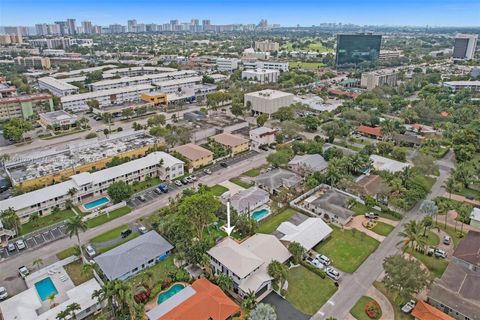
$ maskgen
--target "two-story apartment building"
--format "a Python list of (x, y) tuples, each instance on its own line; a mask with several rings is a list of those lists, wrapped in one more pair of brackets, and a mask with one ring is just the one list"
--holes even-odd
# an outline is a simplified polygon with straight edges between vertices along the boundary
[(275, 136), (278, 131), (278, 129), (274, 129), (266, 127), (261, 127), (250, 130), (249, 135), (250, 141), (251, 139), (251, 147), (258, 150), (261, 146), (265, 146), (270, 145), (276, 142), (275, 140)]
[(229, 133), (221, 133), (210, 138), (213, 140), (228, 148), (229, 149), (232, 156), (245, 151), (249, 150), (249, 143), (248, 139), (243, 138), (237, 135), (236, 135)]

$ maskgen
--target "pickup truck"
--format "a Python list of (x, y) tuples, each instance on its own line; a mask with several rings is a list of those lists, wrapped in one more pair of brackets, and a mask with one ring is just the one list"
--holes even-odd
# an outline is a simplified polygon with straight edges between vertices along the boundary
[(374, 219), (378, 219), (379, 217), (378, 213), (372, 212), (366, 212), (365, 215), (366, 218)]
[(23, 266), (22, 266), (18, 268), (19, 273), (22, 278), (25, 279), (30, 273), (27, 267)]

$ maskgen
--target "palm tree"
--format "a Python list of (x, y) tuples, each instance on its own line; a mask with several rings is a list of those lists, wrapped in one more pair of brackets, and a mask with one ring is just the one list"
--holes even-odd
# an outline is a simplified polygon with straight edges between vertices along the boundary
[(405, 226), (403, 231), (398, 234), (404, 238), (403, 240), (398, 243), (403, 245), (402, 246), (404, 253), (406, 249), (410, 247), (414, 249), (423, 243), (420, 236), (419, 237), (420, 232), (419, 227), (416, 220), (410, 220)]
[(97, 300), (101, 305), (105, 302), (108, 309), (112, 311), (113, 314), (115, 314), (116, 310), (115, 308), (116, 304), (114, 300), (114, 282), (112, 281), (106, 281), (101, 287), (100, 289), (95, 290), (92, 294), (92, 299), (97, 299)]
[(66, 307), (65, 312), (66, 310), (71, 317), (71, 319), (76, 319), (76, 311), (77, 311), (81, 310), (81, 306), (77, 303), (71, 303)]
[(284, 280), (285, 282), (288, 270), (287, 267), (283, 264), (275, 260), (273, 260), (268, 266), (267, 271), (269, 276), (273, 278), (276, 283), (278, 283), (280, 291), (283, 288)]
[(216, 284), (224, 291), (226, 291), (231, 290), (231, 289), (233, 286), (233, 279), (229, 276), (224, 274), (220, 274), (215, 280)]
[(36, 226), (37, 221), (38, 223), (39, 217), (40, 217), (38, 212), (34, 212), (30, 214), (28, 221), (30, 223), (34, 226)]
[(251, 290), (249, 290), (249, 291), (243, 298), (242, 304), (241, 305), (247, 315), (248, 315), (250, 311), (254, 309), (257, 303), (256, 298), (255, 292)]
[(152, 283), (154, 279), (154, 275), (153, 271), (149, 270), (143, 272), (142, 277), (142, 282), (147, 286), (150, 288), (152, 287)]
[[(450, 176), (447, 180), (444, 186), (445, 190), (448, 192), (449, 196), (449, 205), (451, 202), (451, 197), (452, 193), (456, 190), (457, 184), (457, 183), (454, 176)], [(446, 230), (447, 225), (448, 211), (446, 212), (445, 213), (445, 220), (444, 225)], [(450, 209), (452, 208), (447, 208)]]
[(42, 258), (39, 257), (35, 258), (32, 262), (32, 266), (37, 268), (37, 271), (44, 263), (44, 262)]
[(4, 227), (6, 228), (15, 230), (17, 236), (20, 232), (21, 224), (19, 216), (17, 214), (13, 208), (9, 207), (9, 208), (0, 212), (0, 217), (2, 220)]
[(50, 301), (50, 308), (53, 308), (55, 303), (55, 297), (56, 297), (55, 293), (52, 293), (48, 296), (48, 300)]
[(67, 310), (63, 310), (61, 311), (56, 315), (56, 319), (59, 320), (66, 320), (70, 315), (69, 311)]
[(83, 258), (83, 250), (81, 246), (80, 235), (80, 230), (84, 232), (87, 228), (87, 226), (80, 215), (77, 215), (67, 220), (66, 225), (66, 232), (69, 236), (71, 239), (74, 235), (75, 236), (77, 237), (78, 245), (80, 249), (80, 254)]
[(72, 197), (77, 193), (77, 189), (73, 187), (69, 189), (68, 192), (69, 196)]
[(434, 201), (428, 200), (424, 200), (419, 208), (422, 213), (426, 215), (431, 217), (433, 216), (437, 217), (438, 212), (438, 208)]

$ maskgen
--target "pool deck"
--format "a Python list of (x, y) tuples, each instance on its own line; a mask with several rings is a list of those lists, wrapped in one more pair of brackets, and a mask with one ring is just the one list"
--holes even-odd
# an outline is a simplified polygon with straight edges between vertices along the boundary
[[(58, 304), (69, 299), (65, 292), (75, 287), (74, 284), (63, 267), (64, 266), (76, 260), (78, 258), (72, 256), (62, 260), (54, 263), (37, 271), (32, 272), (32, 273), (24, 279), (28, 288), (35, 288), (35, 283), (36, 283), (48, 277), (50, 277), (52, 281), (58, 292), (54, 301)], [(42, 305), (39, 312), (44, 312), (50, 309), (50, 301), (47, 299), (41, 303)], [(61, 278), (65, 279), (63, 282)]]
[(186, 287), (191, 285), (190, 284), (186, 282), (173, 282), (169, 287), (161, 291), (152, 299), (145, 305), (145, 312), (149, 311), (153, 309), (160, 304), (157, 303), (157, 302), (159, 295), (167, 291), (175, 285), (178, 284), (182, 284)]
[[(112, 204), (112, 200), (106, 195), (99, 195), (99, 196), (87, 198), (82, 200), (82, 202), (78, 205), (78, 209), (83, 213), (86, 214), (93, 213), (99, 211), (99, 208), (103, 207), (106, 205), (110, 205)], [(102, 198), (107, 198), (108, 200), (109, 201), (101, 205), (94, 207), (90, 209), (85, 208), (84, 205), (87, 203), (93, 202)]]
[(261, 221), (266, 218), (270, 216), (272, 213), (270, 206), (269, 206), (265, 204), (251, 211), (249, 214), (252, 218), (253, 220), (253, 213), (259, 211), (264, 210), (264, 209), (268, 211), (268, 214), (267, 214), (259, 219), (260, 220), (254, 220), (258, 222)]

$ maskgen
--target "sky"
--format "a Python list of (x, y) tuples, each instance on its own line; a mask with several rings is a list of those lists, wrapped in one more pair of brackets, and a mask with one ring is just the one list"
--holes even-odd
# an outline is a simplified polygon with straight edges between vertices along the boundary
[(87, 20), (99, 25), (108, 25), (114, 23), (126, 24), (128, 19), (135, 19), (140, 23), (165, 23), (172, 19), (189, 22), (191, 18), (210, 19), (212, 24), (247, 23), (257, 23), (264, 17), (270, 24), (277, 23), (283, 26), (306, 26), (317, 25), (323, 22), (338, 22), (365, 25), (454, 26), (480, 26), (480, 0), (310, 0), (167, 0), (51, 0), (0, 0), (0, 25), (23, 25), (32, 26), (36, 23), (51, 23), (69, 18), (76, 18), (78, 25), (80, 21)]

